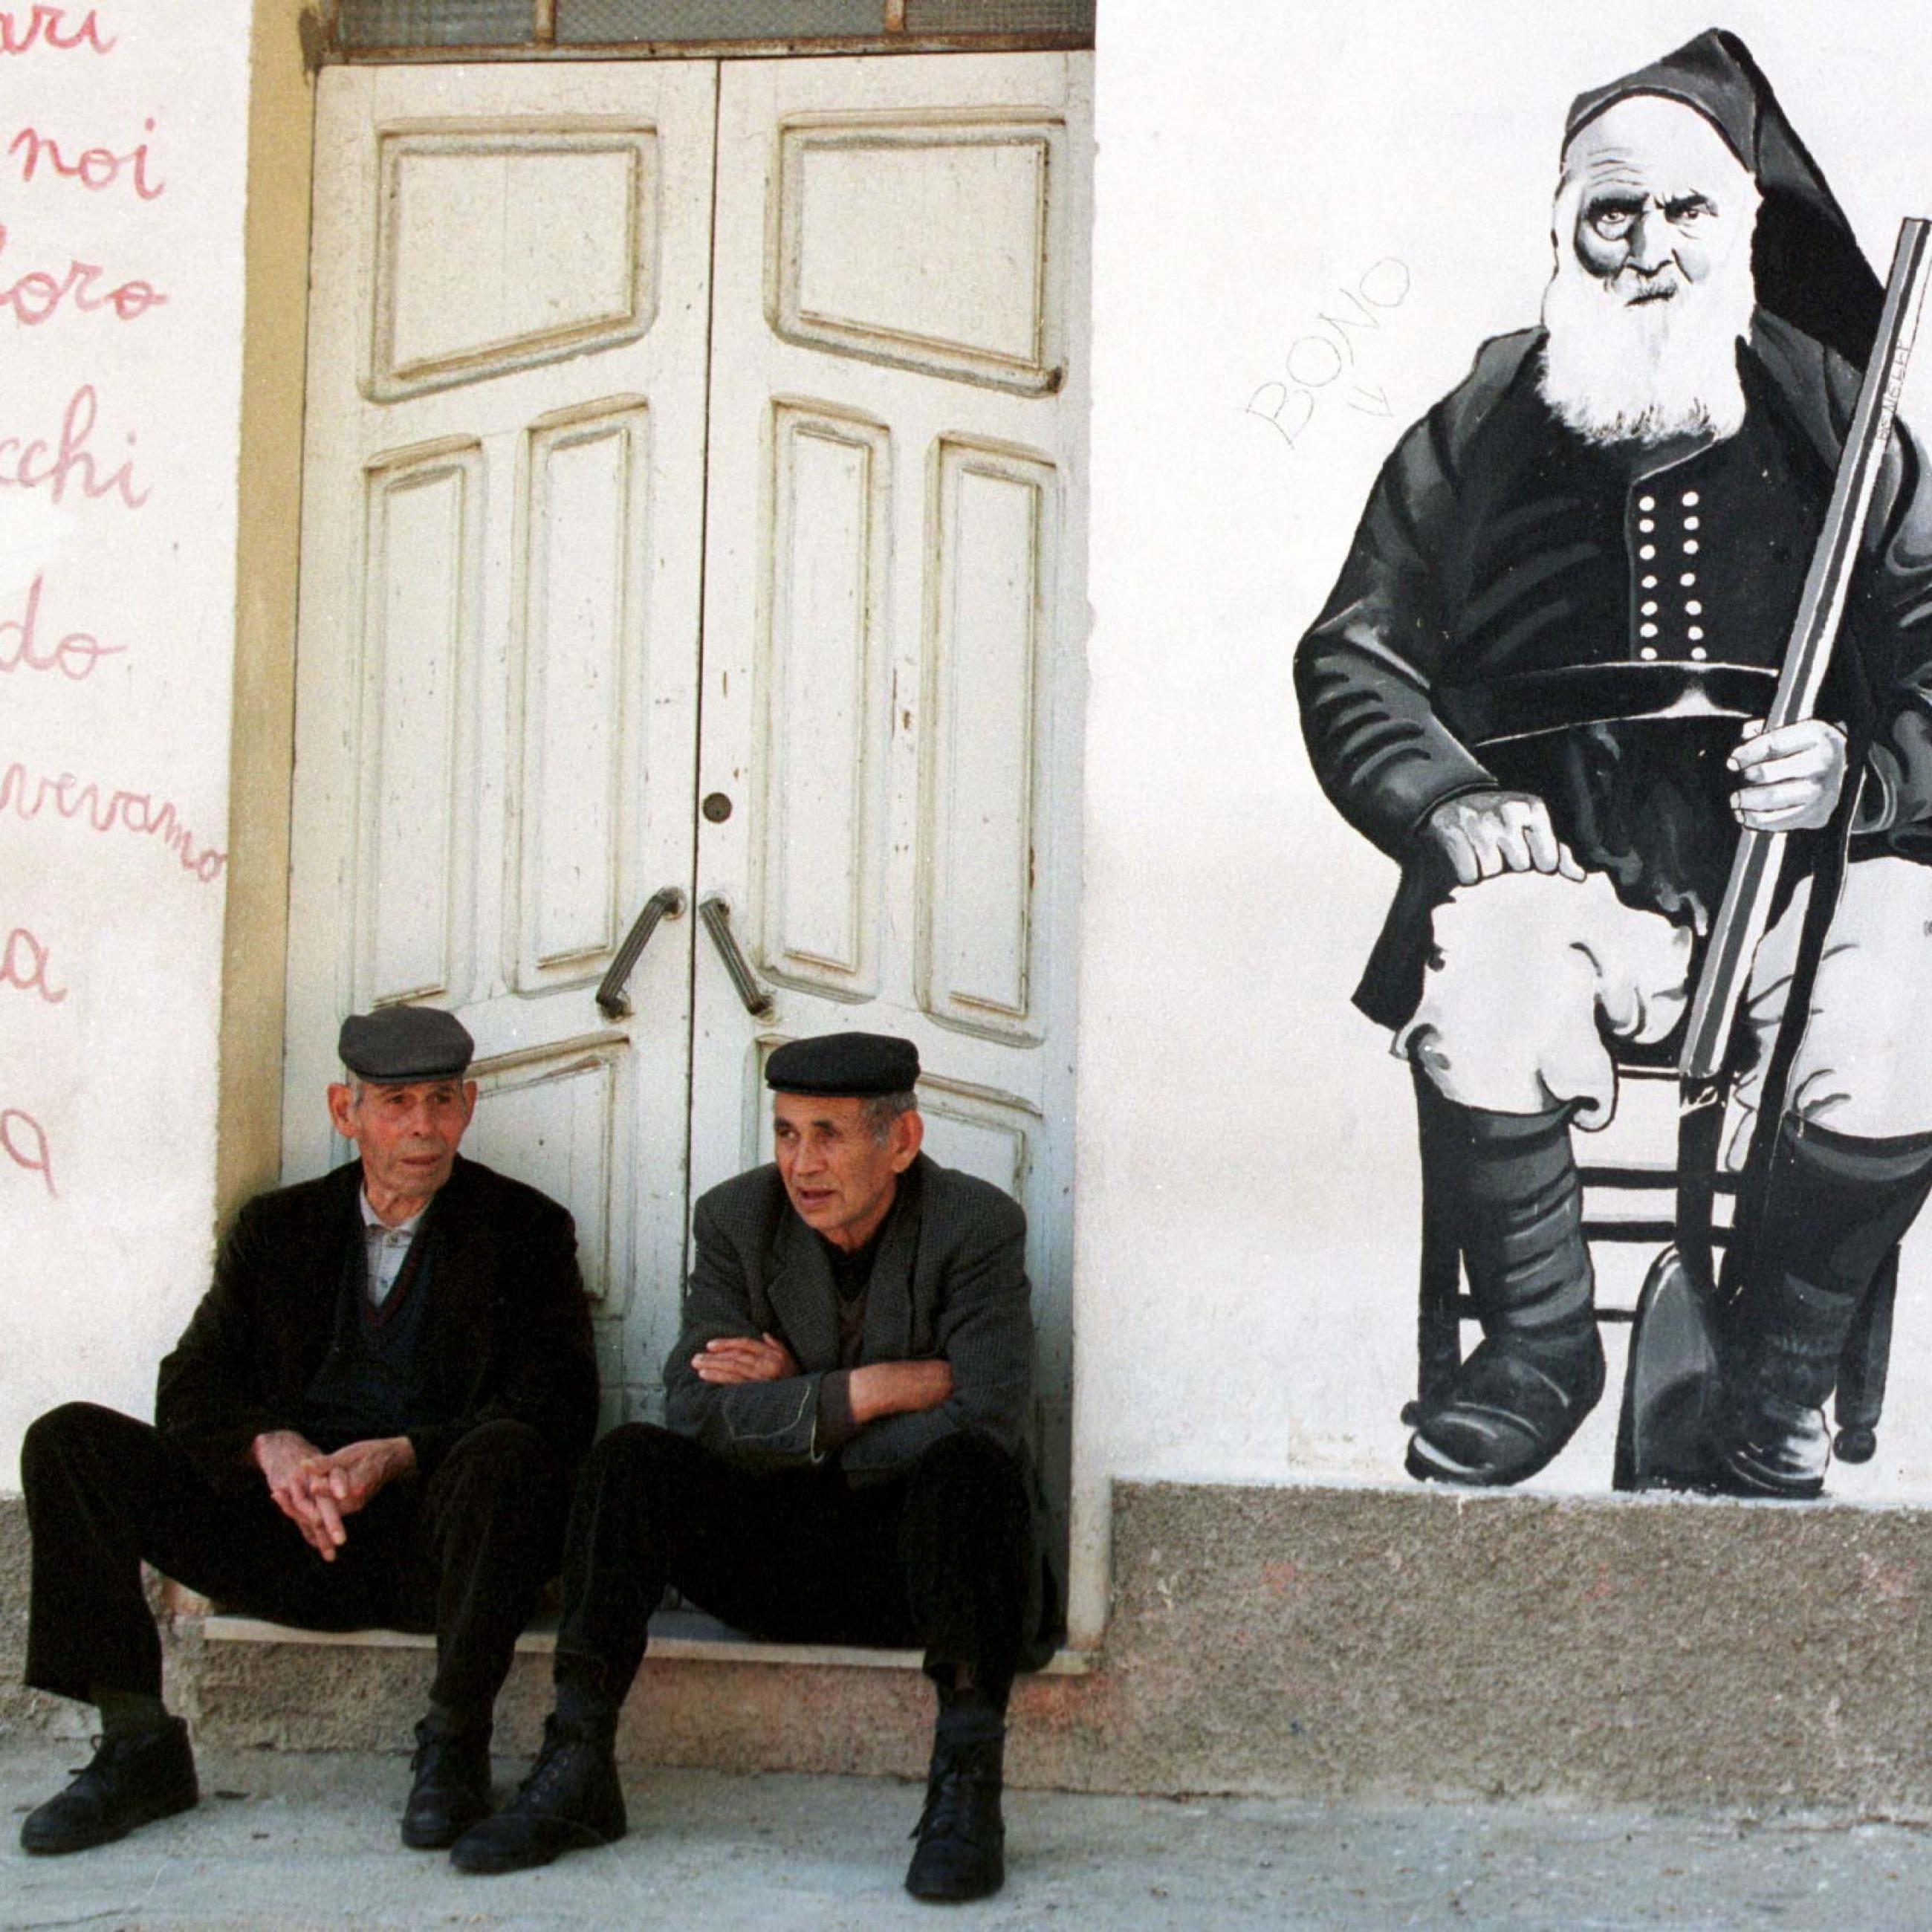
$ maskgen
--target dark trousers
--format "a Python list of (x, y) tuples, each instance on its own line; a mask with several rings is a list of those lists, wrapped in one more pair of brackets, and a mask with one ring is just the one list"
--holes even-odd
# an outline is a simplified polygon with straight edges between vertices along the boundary
[(476, 1721), (486, 1718), (540, 1591), (556, 1570), (568, 1493), (566, 1469), (535, 1432), (519, 1421), (494, 1420), (466, 1435), (425, 1482), (412, 1476), (392, 1482), (345, 1522), (347, 1543), (327, 1562), (273, 1504), (264, 1482), (238, 1497), (215, 1491), (182, 1452), (149, 1425), (92, 1404), (74, 1403), (42, 1416), (26, 1434), (21, 1467), (32, 1539), (31, 1602), (26, 1682), (40, 1689), (84, 1700), (95, 1685), (158, 1694), (162, 1686), (160, 1646), (141, 1585), (140, 1562), (226, 1606), (302, 1628), (346, 1629), (380, 1626), (435, 1631), (439, 1660), (430, 1696), (441, 1707)]
[(1018, 1463), (987, 1439), (962, 1434), (940, 1441), (904, 1476), (868, 1486), (849, 1486), (834, 1463), (813, 1469), (752, 1472), (663, 1429), (638, 1423), (613, 1430), (594, 1449), (578, 1482), (567, 1540), (556, 1668), (560, 1683), (589, 1664), (604, 1701), (620, 1704), (646, 1650), (647, 1622), (668, 1585), (730, 1625), (768, 1640), (923, 1648), (928, 1671), (944, 1684), (964, 1664), (986, 1694), (1003, 1702), (1022, 1652), (1032, 1547), (1028, 1499)]

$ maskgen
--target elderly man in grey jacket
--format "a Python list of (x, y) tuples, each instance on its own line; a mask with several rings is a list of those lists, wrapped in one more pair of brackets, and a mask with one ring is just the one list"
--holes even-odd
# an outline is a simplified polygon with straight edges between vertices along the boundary
[(452, 1862), (472, 1873), (519, 1870), (621, 1835), (627, 1826), (612, 1751), (616, 1717), (646, 1647), (647, 1623), (668, 1585), (735, 1626), (771, 1640), (922, 1647), (939, 1702), (928, 1796), (906, 1884), (916, 1897), (948, 1901), (987, 1895), (1004, 1881), (1000, 1793), (1004, 1708), (1016, 1671), (1039, 1661), (1048, 1615), (1024, 1437), (1030, 1404), (1032, 1337), (1022, 1211), (998, 1189), (926, 1158), (914, 1097), (917, 1051), (905, 1040), (854, 1033), (789, 1043), (769, 1058), (776, 1160), (704, 1195), (694, 1210), (695, 1258), (681, 1336), (666, 1367), (670, 1428), (633, 1423), (604, 1438), (579, 1482), (568, 1535), (555, 1672), (556, 1702), (536, 1765), (511, 1806), (457, 1843)]

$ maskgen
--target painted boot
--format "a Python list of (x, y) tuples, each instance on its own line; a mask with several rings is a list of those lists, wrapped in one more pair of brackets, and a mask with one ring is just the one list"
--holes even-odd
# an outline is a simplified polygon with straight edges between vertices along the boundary
[(1594, 1274), (1581, 1228), (1581, 1189), (1570, 1148), (1567, 1108), (1525, 1116), (1488, 1112), (1448, 1101), (1424, 1078), (1418, 1082), (1422, 1148), (1433, 1196), (1451, 1203), (1469, 1286), (1484, 1338), (1461, 1366), (1448, 1392), (1424, 1407), (1408, 1450), (1406, 1468), (1416, 1478), (1484, 1487), (1514, 1484), (1541, 1470), (1564, 1446), (1602, 1394), (1605, 1365), (1594, 1310)]
[(1762, 1216), (1741, 1268), (1741, 1288), (1726, 1315), (1724, 1386), (1709, 1445), (1719, 1486), (1744, 1494), (1804, 1500), (1821, 1494), (1832, 1449), (1824, 1408), (1837, 1379), (1848, 1334), (1882, 1262), (1912, 1224), (1932, 1186), (1932, 1135), (1865, 1140), (1787, 1118), (1782, 1126), (1764, 1194)]

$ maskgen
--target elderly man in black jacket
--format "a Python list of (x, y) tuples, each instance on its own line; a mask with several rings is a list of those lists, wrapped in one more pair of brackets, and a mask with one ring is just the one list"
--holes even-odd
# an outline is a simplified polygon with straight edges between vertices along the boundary
[[(1337, 585), (1298, 654), (1297, 683), (1313, 767), (1341, 812), (1402, 867), (1401, 885), (1356, 998), (1415, 1069), (1426, 1186), (1450, 1203), (1485, 1339), (1417, 1426), (1407, 1463), (1418, 1478), (1483, 1485), (1522, 1480), (1560, 1450), (1601, 1391), (1604, 1375), (1570, 1128), (1602, 1126), (1615, 1104), (1612, 1042), (1664, 1048), (1684, 1012), (1695, 958), (1722, 896), (1739, 825), (1792, 835), (1774, 923), (1754, 964), (1740, 1097), (1751, 1150), (1747, 1213), (1732, 1253), (1723, 1389), (1696, 1480), (1780, 1497), (1816, 1496), (1829, 1454), (1822, 1406), (1873, 1273), (1932, 1186), (1932, 504), (1917, 446), (1901, 431), (1888, 453), (1820, 716), (1767, 730), (1766, 718), (1876, 324), (1881, 292), (1834, 200), (1742, 43), (1716, 31), (1575, 102), (1566, 129), (1543, 327), (1488, 342), (1466, 380), (1405, 436), (1379, 478)], [(1783, 1079), (1772, 1053), (1789, 997), (1817, 965)]]
[(1004, 1880), (1000, 1762), (1005, 1706), (1015, 1672), (1038, 1660), (1048, 1614), (1024, 1440), (1030, 1408), (1032, 1336), (1022, 1210), (999, 1190), (922, 1155), (916, 1051), (904, 1040), (853, 1033), (788, 1044), (769, 1058), (776, 1160), (712, 1190), (695, 1208), (696, 1254), (682, 1334), (666, 1367), (670, 1429), (636, 1423), (604, 1437), (580, 1479), (568, 1533), (555, 1669), (556, 1704), (538, 1762), (512, 1807), (458, 1840), (452, 1862), (472, 1873), (518, 1870), (622, 1834), (626, 1822), (612, 1752), (616, 1717), (646, 1649), (647, 1622), (668, 1585), (733, 1624), (774, 1640), (922, 1646), (940, 1701), (927, 1802), (906, 1885), (917, 1897), (950, 1900), (984, 1896)]
[(351, 1079), (328, 1090), (332, 1122), (360, 1150), (360, 1163), (252, 1200), (221, 1248), (213, 1285), (160, 1371), (154, 1426), (86, 1402), (56, 1409), (28, 1430), (22, 1462), (33, 1552), (27, 1683), (98, 1706), (104, 1736), (91, 1765), (23, 1822), (22, 1846), (40, 1854), (77, 1851), (195, 1804), (198, 1792), (185, 1724), (161, 1704), (161, 1652), (140, 1582), (142, 1561), (223, 1602), (305, 1628), (398, 1625), (435, 1631), (438, 1658), (401, 1828), (407, 1845), (445, 1847), (490, 1809), (488, 1749), (494, 1700), (537, 1595), (556, 1570), (570, 1478), (594, 1431), (598, 1382), (570, 1216), (546, 1196), (457, 1154), (475, 1104), (470, 1034), (452, 1016), (429, 1009), (388, 1009), (344, 1023), (340, 1048)]

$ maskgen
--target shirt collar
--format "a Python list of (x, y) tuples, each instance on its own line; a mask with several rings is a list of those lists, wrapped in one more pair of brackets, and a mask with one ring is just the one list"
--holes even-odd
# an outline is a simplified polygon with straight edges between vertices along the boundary
[(365, 1189), (358, 1189), (358, 1202), (365, 1231), (380, 1231), (383, 1234), (407, 1237), (412, 1236), (424, 1214), (428, 1211), (427, 1206), (406, 1220), (392, 1226), (383, 1222), (370, 1204)]

